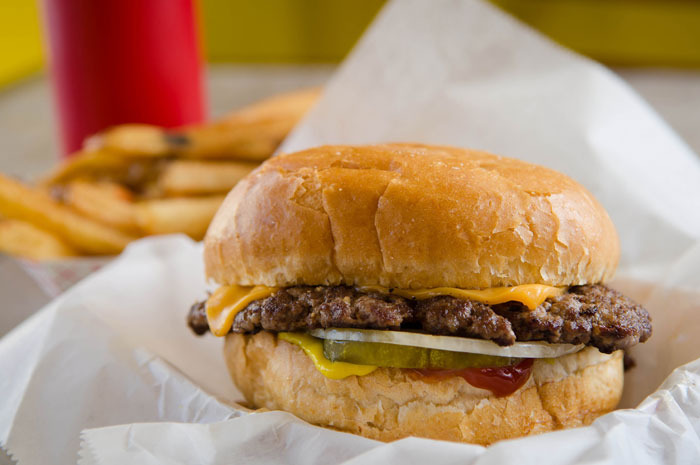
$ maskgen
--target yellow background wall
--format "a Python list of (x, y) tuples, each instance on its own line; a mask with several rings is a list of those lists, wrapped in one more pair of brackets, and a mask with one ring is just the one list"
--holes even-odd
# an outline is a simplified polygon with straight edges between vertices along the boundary
[(40, 31), (37, 8), (37, 3), (33, 0), (0, 0), (0, 86), (4, 85), (40, 70), (42, 63), (42, 57)]
[(204, 28), (203, 29), (208, 59), (212, 61), (259, 62), (291, 62), (336, 61), (345, 55), (384, 3), (384, 0), (258, 0), (254, 1), (202, 0), (200, 4)]
[[(563, 44), (608, 64), (621, 65), (700, 67), (700, 1), (686, 0), (491, 0), (496, 4)], [(332, 62), (341, 60), (383, 4), (385, 0), (198, 0), (207, 60), (217, 62)], [(43, 63), (37, 0), (0, 0), (0, 87), (41, 69)]]
[(491, 0), (518, 18), (537, 27), (540, 31), (568, 47), (608, 64), (636, 66), (655, 66), (700, 67), (700, 1), (694, 0)]

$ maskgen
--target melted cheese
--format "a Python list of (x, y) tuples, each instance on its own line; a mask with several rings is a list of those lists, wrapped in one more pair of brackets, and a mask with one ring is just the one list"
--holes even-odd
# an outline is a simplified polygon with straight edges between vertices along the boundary
[(355, 364), (344, 362), (334, 362), (329, 360), (324, 356), (322, 340), (303, 333), (294, 333), (282, 332), (277, 334), (279, 339), (295, 344), (301, 348), (311, 360), (314, 364), (317, 370), (326, 377), (332, 379), (342, 379), (352, 375), (361, 376), (367, 375), (377, 369), (377, 366)]
[(437, 296), (446, 295), (462, 299), (469, 299), (492, 305), (513, 301), (521, 302), (530, 309), (533, 310), (543, 303), (547, 298), (561, 295), (566, 291), (566, 287), (556, 287), (539, 284), (527, 284), (511, 287), (499, 287), (480, 290), (469, 290), (447, 287), (443, 287), (427, 289), (390, 289), (380, 286), (364, 286), (359, 289), (366, 291), (376, 291), (382, 293), (396, 295), (406, 298), (422, 300)]
[[(491, 305), (514, 301), (520, 302), (531, 309), (535, 309), (548, 298), (558, 296), (565, 292), (566, 288), (556, 287), (538, 284), (528, 284), (511, 287), (502, 287), (479, 290), (468, 290), (446, 287), (427, 289), (391, 289), (380, 286), (365, 286), (358, 289), (365, 291), (373, 291), (385, 294), (396, 295), (407, 298), (421, 300), (442, 295), (447, 295), (457, 298), (474, 300)], [(263, 286), (241, 286), (234, 285), (221, 287), (214, 292), (206, 303), (206, 312), (210, 330), (217, 336), (225, 336), (230, 330), (236, 314), (246, 307), (250, 302), (265, 298), (276, 292), (278, 288)]]
[(207, 319), (211, 332), (215, 335), (220, 337), (226, 335), (230, 330), (236, 314), (246, 307), (250, 302), (268, 297), (277, 290), (277, 288), (264, 286), (222, 286), (213, 293), (207, 301), (206, 306), (206, 311)]

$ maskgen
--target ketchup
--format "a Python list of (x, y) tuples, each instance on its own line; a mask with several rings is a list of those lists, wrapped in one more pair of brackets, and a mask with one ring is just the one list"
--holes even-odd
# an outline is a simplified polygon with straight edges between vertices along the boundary
[(470, 384), (476, 387), (489, 390), (497, 397), (503, 397), (511, 394), (523, 386), (530, 376), (533, 363), (533, 359), (525, 359), (515, 365), (498, 367), (455, 369), (411, 369), (412, 372), (424, 378), (428, 381), (432, 380), (437, 381), (454, 377), (461, 377)]

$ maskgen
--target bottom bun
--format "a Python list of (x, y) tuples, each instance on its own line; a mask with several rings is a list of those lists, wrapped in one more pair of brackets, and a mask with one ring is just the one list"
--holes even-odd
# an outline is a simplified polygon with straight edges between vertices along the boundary
[(278, 339), (274, 334), (264, 331), (253, 335), (230, 334), (226, 337), (224, 352), (227, 365), (234, 381), (250, 404), (258, 408), (278, 409), (289, 412), (311, 423), (384, 441), (413, 436), (486, 445), (499, 440), (589, 424), (597, 417), (612, 410), (620, 400), (623, 384), (622, 353), (602, 354), (595, 348), (589, 348), (560, 358), (534, 361), (530, 380), (510, 396), (496, 397), (489, 391), (477, 388), (458, 377), (437, 381), (424, 381), (411, 376), (408, 371), (395, 368), (380, 368), (365, 376), (352, 376), (339, 380), (328, 379), (318, 372), (312, 362), (298, 346)]

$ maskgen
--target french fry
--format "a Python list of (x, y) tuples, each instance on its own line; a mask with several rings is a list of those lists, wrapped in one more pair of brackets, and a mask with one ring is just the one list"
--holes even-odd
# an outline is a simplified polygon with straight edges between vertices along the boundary
[(202, 240), (209, 224), (225, 196), (208, 196), (210, 197), (157, 199), (137, 202), (137, 218), (142, 230), (148, 234), (159, 234), (184, 233), (196, 240)]
[(153, 183), (157, 179), (161, 165), (166, 162), (166, 160), (142, 158), (130, 158), (101, 149), (92, 151), (82, 151), (74, 155), (59, 166), (57, 170), (52, 173), (42, 181), (41, 185), (50, 186), (64, 184), (77, 179), (84, 180), (117, 182), (135, 190), (145, 190), (149, 183)]
[(94, 182), (77, 180), (69, 183), (63, 187), (62, 199), (64, 203), (81, 213), (102, 223), (128, 233), (137, 234), (139, 230), (136, 215), (136, 210), (131, 192), (127, 189), (118, 184), (107, 182)]
[(0, 251), (11, 255), (38, 260), (49, 260), (69, 257), (77, 255), (77, 252), (58, 237), (29, 223), (23, 221), (11, 219), (2, 219), (0, 222)]
[(308, 89), (269, 98), (230, 114), (214, 124), (186, 129), (183, 134), (187, 143), (181, 142), (182, 148), (176, 152), (183, 157), (206, 158), (233, 158), (252, 161), (262, 161), (269, 158), (286, 136), (316, 102), (320, 93), (320, 89)]
[(288, 133), (315, 103), (320, 93), (320, 89), (307, 89), (272, 97), (243, 108), (209, 124), (195, 125), (174, 130), (168, 130), (146, 125), (124, 125), (115, 127), (91, 139), (87, 147), (130, 156), (159, 157), (171, 155), (187, 158), (226, 158), (251, 161), (261, 161), (269, 157)]
[(172, 149), (165, 134), (166, 130), (158, 126), (143, 124), (123, 124), (107, 130), (101, 134), (97, 134), (89, 138), (85, 142), (85, 150), (108, 151), (122, 156), (156, 157), (168, 155), (172, 153)]
[(158, 180), (158, 186), (165, 195), (172, 196), (198, 195), (226, 193), (232, 189), (238, 182), (255, 168), (255, 164), (230, 161), (214, 162), (210, 161), (176, 160), (164, 167)]
[(162, 234), (182, 232), (200, 240), (224, 196), (237, 182), (255, 168), (255, 163), (270, 156), (282, 140), (317, 100), (320, 90), (313, 89), (279, 95), (246, 107), (212, 123), (189, 126), (174, 130), (139, 124), (117, 126), (89, 139), (81, 152), (72, 157), (41, 184), (52, 193), (60, 195), (60, 203), (46, 192), (32, 189), (0, 175), (0, 215), (28, 222), (40, 229), (54, 235), (81, 254), (110, 254), (119, 252), (129, 241), (144, 234)]
[(59, 165), (57, 169), (48, 176), (43, 182), (43, 184), (57, 184), (69, 180), (82, 177), (89, 178), (103, 171), (120, 171), (126, 168), (128, 161), (121, 157), (115, 156), (102, 151), (82, 151), (74, 155), (70, 158)]
[(25, 221), (54, 234), (79, 251), (87, 254), (106, 255), (118, 253), (135, 237), (124, 233), (83, 216), (52, 199), (46, 192), (26, 186), (19, 182), (0, 174), (0, 213), (6, 217)]

